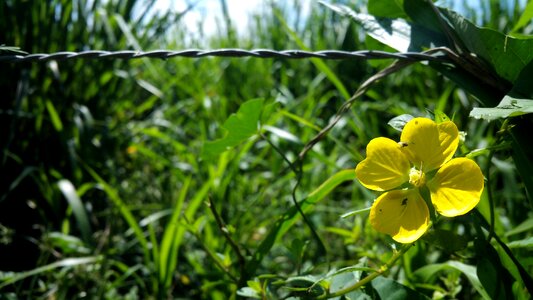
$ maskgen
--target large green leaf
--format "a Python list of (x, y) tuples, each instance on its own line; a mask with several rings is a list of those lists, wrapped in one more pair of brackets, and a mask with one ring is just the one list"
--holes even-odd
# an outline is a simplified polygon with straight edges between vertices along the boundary
[(371, 15), (362, 13), (357, 13), (347, 6), (339, 4), (331, 4), (320, 2), (324, 5), (341, 16), (349, 17), (362, 26), (366, 33), (375, 39), (386, 45), (391, 47), (396, 50), (402, 52), (407, 52), (411, 41), (411, 26), (405, 21), (400, 19), (382, 18), (377, 18)]
[[(364, 28), (367, 34), (376, 40), (400, 52), (415, 51), (421, 51), (430, 48), (442, 46), (450, 48), (449, 42), (439, 26), (434, 12), (429, 4), (421, 0), (404, 0), (404, 11), (409, 15), (411, 23), (401, 19), (384, 18), (356, 12), (344, 5), (321, 3), (342, 16), (349, 17)], [(476, 72), (463, 69), (462, 64), (446, 64), (430, 62), (431, 66), (454, 81), (466, 90), (473, 94), (485, 104), (491, 104), (495, 105), (504, 94), (498, 85), (493, 86), (484, 82)], [(495, 79), (491, 82), (497, 82)]]
[(491, 29), (478, 27), (468, 20), (451, 10), (441, 10), (455, 29), (458, 36), (469, 51), (485, 61), (491, 66), (500, 77), (510, 82), (514, 82), (517, 78), (521, 71), (533, 58), (533, 37), (525, 38), (515, 38)]
[(399, 18), (399, 17), (403, 18), (407, 17), (403, 11), (402, 6), (403, 8), (403, 0), (368, 0), (368, 11), (372, 16), (378, 17)]
[(509, 91), (508, 95), (517, 98), (533, 98), (533, 86), (531, 83), (531, 78), (533, 78), (533, 61), (531, 61), (523, 68), (517, 78), (513, 83), (512, 91)]
[(512, 294), (511, 287), (513, 283), (512, 277), (506, 268), (502, 264), (498, 254), (491, 245), (487, 241), (480, 239), (476, 239), (474, 242), (476, 253), (478, 258), (476, 272), (481, 283), (492, 299), (509, 299)]
[[(430, 62), (431, 66), (455, 82), (467, 91), (475, 96), (485, 105), (495, 105), (504, 95), (510, 88), (509, 83), (501, 80), (491, 72), (487, 66), (480, 60), (476, 60), (468, 53), (464, 53), (458, 58), (463, 62), (455, 62), (451, 64), (445, 64)], [(457, 45), (461, 49), (465, 48), (463, 40), (465, 36), (460, 34), (450, 26), (451, 22), (443, 21), (439, 23), (438, 18), (442, 16), (442, 13), (437, 16), (435, 11), (428, 1), (420, 0), (404, 0), (404, 10), (411, 19), (413, 28), (411, 34), (412, 40), (410, 50), (416, 51), (437, 46), (443, 46), (454, 50)], [(469, 22), (456, 13), (441, 9), (440, 12), (449, 12), (456, 18), (456, 23)], [(466, 49), (466, 52), (471, 52), (476, 53), (475, 51)]]
[(529, 99), (516, 99), (509, 96), (505, 96), (498, 106), (491, 108), (474, 108), (470, 113), (470, 117), (478, 119), (484, 119), (490, 121), (498, 119), (502, 119), (510, 117), (514, 117), (526, 114), (533, 113), (533, 100)]
[(202, 157), (207, 158), (214, 157), (229, 149), (238, 145), (258, 132), (261, 113), (263, 105), (263, 99), (254, 99), (246, 102), (241, 105), (237, 113), (231, 115), (224, 123), (222, 127), (226, 132), (224, 137), (215, 141), (210, 141), (206, 142), (202, 151)]

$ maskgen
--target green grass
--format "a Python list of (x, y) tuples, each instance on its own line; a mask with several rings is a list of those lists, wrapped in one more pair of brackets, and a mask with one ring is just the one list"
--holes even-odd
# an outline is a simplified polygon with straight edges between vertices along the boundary
[[(467, 117), (478, 99), (426, 64), (414, 64), (377, 82), (344, 114), (334, 129), (307, 154), (301, 165), (293, 164), (304, 145), (331, 121), (341, 106), (365, 80), (393, 61), (229, 58), (174, 58), (167, 60), (77, 60), (54, 63), (2, 64), (0, 88), (5, 96), (0, 106), (1, 126), (8, 129), (2, 140), (2, 194), (0, 200), (1, 257), (0, 292), (7, 299), (52, 297), (56, 298), (161, 299), (173, 298), (236, 299), (238, 291), (281, 299), (290, 293), (306, 292), (311, 283), (316, 291), (324, 291), (326, 279), (340, 286), (382, 267), (392, 256), (392, 240), (370, 227), (366, 210), (377, 196), (360, 185), (351, 170), (365, 157), (365, 145), (377, 135), (398, 139), (399, 133), (386, 124), (391, 118), (403, 114), (430, 116), (436, 109), (446, 112), (468, 136), (460, 152), (463, 156), (475, 149), (496, 148), (491, 161), (486, 151), (475, 158), (489, 179), (496, 215), (494, 230), (531, 274), (530, 246), (511, 241), (526, 241), (532, 235), (531, 210), (506, 137), (499, 138), (500, 124)], [(141, 1), (95, 1), (92, 8), (83, 1), (56, 1), (6, 1), (0, 5), (1, 42), (30, 53), (95, 49), (185, 49), (207, 44), (210, 48), (330, 49), (355, 50), (383, 47), (364, 35), (362, 28), (321, 5), (313, 5), (309, 18), (298, 27), (289, 15), (298, 5), (298, 0), (284, 6), (270, 2), (255, 17), (246, 35), (238, 37), (226, 19), (221, 35), (187, 40), (179, 16), (170, 12), (159, 16), (132, 13)], [(486, 293), (475, 272), (479, 257), (473, 246), (450, 253), (434, 244), (420, 241), (384, 275), (428, 297), (479, 298)], [(230, 150), (208, 157), (201, 155), (212, 141), (223, 139), (225, 121), (251, 99), (262, 99), (261, 128), (230, 144)], [(473, 240), (486, 230), (474, 215), (440, 221), (438, 227)], [(496, 11), (512, 25), (519, 17), (518, 10), (490, 3), (479, 22), (502, 31), (511, 30), (495, 18)], [(528, 297), (518, 268), (513, 267), (505, 280), (514, 282), (512, 297)], [(484, 254), (483, 258), (499, 258), (505, 266), (513, 265), (503, 246), (493, 240), (494, 252)], [(376, 288), (390, 283), (377, 281), (352, 295), (376, 295)], [(478, 209), (490, 221), (489, 196), (485, 193)], [(357, 210), (364, 210), (345, 219), (340, 215)], [(294, 202), (306, 213), (307, 221), (300, 216)]]

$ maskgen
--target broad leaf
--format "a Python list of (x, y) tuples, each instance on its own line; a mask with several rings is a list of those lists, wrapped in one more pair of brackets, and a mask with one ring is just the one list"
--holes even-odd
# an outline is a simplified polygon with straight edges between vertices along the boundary
[(450, 10), (441, 10), (455, 29), (457, 34), (468, 50), (473, 53), (478, 57), (489, 63), (500, 77), (510, 82), (514, 82), (523, 68), (533, 59), (533, 37), (526, 39), (520, 39), (505, 35), (497, 31), (491, 29), (478, 27), (466, 19), (455, 12)]
[(214, 157), (238, 145), (258, 132), (260, 118), (263, 105), (263, 99), (254, 99), (246, 102), (241, 105), (237, 113), (231, 115), (224, 123), (222, 127), (226, 131), (226, 135), (221, 139), (205, 143), (202, 153), (202, 158), (209, 158)]
[(502, 264), (498, 254), (491, 244), (484, 240), (480, 239), (476, 239), (474, 242), (476, 254), (478, 259), (476, 272), (480, 281), (491, 298), (492, 299), (509, 299), (512, 294), (511, 287), (514, 281), (511, 275), (508, 271)]
[(498, 119), (503, 119), (505, 118), (518, 116), (526, 114), (533, 113), (533, 100), (529, 99), (516, 99), (509, 96), (505, 96), (498, 106), (491, 108), (474, 108), (470, 113), (470, 117), (478, 119), (484, 119), (490, 121)]
[(402, 6), (403, 8), (403, 0), (368, 0), (368, 12), (372, 15), (376, 17), (400, 18), (404, 18), (407, 17), (403, 11)]
[(367, 34), (384, 44), (387, 45), (400, 52), (407, 52), (411, 41), (411, 27), (405, 20), (395, 20), (388, 18), (377, 18), (371, 15), (362, 13), (357, 13), (347, 6), (338, 4), (329, 4), (324, 2), (320, 2), (324, 5), (340, 15), (352, 18), (357, 23), (363, 27)]
[(533, 61), (531, 61), (523, 68), (517, 78), (513, 83), (512, 91), (509, 91), (508, 95), (517, 98), (533, 98), (533, 86), (531, 83), (531, 78), (533, 78)]
[(414, 118), (412, 115), (406, 114), (402, 114), (391, 119), (387, 124), (398, 131), (402, 131), (404, 127), (408, 122)]

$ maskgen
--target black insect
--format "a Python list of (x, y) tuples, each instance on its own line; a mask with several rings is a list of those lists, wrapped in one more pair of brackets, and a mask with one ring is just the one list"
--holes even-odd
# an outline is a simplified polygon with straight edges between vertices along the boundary
[(398, 142), (398, 144), (399, 144), (401, 148), (407, 147), (409, 144), (406, 142)]

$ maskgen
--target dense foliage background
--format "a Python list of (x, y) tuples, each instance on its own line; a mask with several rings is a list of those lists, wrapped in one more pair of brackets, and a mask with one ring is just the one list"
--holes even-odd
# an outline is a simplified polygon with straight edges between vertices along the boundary
[[(497, 65), (492, 65), (498, 86), (488, 86), (470, 75), (463, 79), (453, 70), (425, 63), (412, 64), (374, 83), (348, 110), (329, 133), (307, 153), (301, 164), (295, 163), (304, 146), (335, 117), (338, 110), (367, 78), (391, 64), (393, 60), (348, 60), (229, 58), (175, 58), (167, 60), (143, 59), (82, 59), (43, 63), (0, 63), (0, 116), (2, 159), (0, 198), (0, 298), (101, 299), (191, 298), (224, 299), (243, 296), (268, 298), (313, 297), (352, 284), (387, 262), (398, 245), (369, 226), (366, 212), (343, 218), (343, 213), (368, 208), (376, 196), (355, 182), (352, 169), (364, 158), (367, 141), (380, 135), (395, 138), (400, 134), (386, 123), (398, 115), (432, 116), (435, 111), (446, 112), (467, 135), (459, 154), (475, 158), (485, 172), (487, 189), (475, 214), (439, 221), (433, 234), (415, 244), (386, 274), (347, 297), (389, 299), (394, 291), (401, 291), (400, 298), (530, 298), (529, 274), (533, 274), (531, 201), (526, 191), (532, 172), (516, 170), (528, 165), (528, 139), (507, 131), (514, 126), (527, 133), (532, 121), (528, 114), (505, 122), (468, 117), (474, 106), (496, 106), (506, 93), (520, 83), (500, 77)], [(308, 17), (301, 16), (299, 1), (265, 1), (243, 36), (237, 34), (229, 16), (219, 19), (219, 32), (213, 36), (189, 36), (181, 24), (184, 13), (152, 11), (152, 1), (5, 1), (0, 4), (0, 44), (17, 47), (28, 53), (49, 53), (59, 51), (184, 49), (201, 47), (228, 48), (375, 50), (396, 51), (367, 35), (369, 29), (325, 6), (314, 4)], [(526, 39), (533, 27), (526, 16), (533, 8), (520, 1), (480, 1), (478, 5), (460, 11), (476, 24)], [(260, 121), (261, 129), (232, 143), (228, 151), (210, 151), (226, 134), (232, 136), (231, 115), (238, 120)], [(380, 7), (377, 1), (340, 1), (356, 11), (384, 17), (407, 17), (401, 7)], [(307, 217), (303, 221), (293, 201), (298, 200)], [(440, 7), (451, 7), (453, 3), (439, 2)], [(528, 64), (530, 57), (516, 57)], [(260, 112), (256, 119), (246, 114)], [(0, 55), (13, 53), (3, 48)]]

